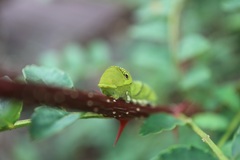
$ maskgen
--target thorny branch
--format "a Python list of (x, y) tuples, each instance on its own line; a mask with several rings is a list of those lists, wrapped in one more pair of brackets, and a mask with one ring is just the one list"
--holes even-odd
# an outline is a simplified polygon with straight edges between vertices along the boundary
[(148, 107), (144, 106), (144, 107), (138, 104), (128, 103), (122, 100), (116, 100), (101, 94), (98, 94), (90, 92), (84, 92), (79, 90), (73, 89), (68, 89), (36, 84), (27, 84), (16, 82), (12, 82), (4, 80), (0, 80), (0, 97), (5, 98), (12, 98), (20, 100), (26, 103), (32, 103), (35, 105), (43, 104), (51, 106), (61, 107), (68, 109), (73, 109), (79, 111), (89, 112), (93, 112), (101, 114), (106, 117), (110, 117), (120, 119), (130, 119), (138, 117), (146, 117), (150, 115), (155, 113), (162, 112), (173, 114), (177, 114), (184, 111), (188, 105), (186, 103), (178, 104), (176, 107), (164, 106)]

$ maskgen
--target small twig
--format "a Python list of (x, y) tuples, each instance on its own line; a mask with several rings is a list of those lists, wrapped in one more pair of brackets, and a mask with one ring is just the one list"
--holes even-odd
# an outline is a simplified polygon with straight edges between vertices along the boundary
[(184, 122), (191, 127), (193, 131), (201, 137), (203, 142), (205, 142), (212, 150), (218, 158), (220, 160), (228, 160), (228, 159), (222, 152), (218, 146), (213, 142), (208, 134), (207, 134), (196, 125), (192, 120), (192, 119), (187, 117), (183, 115), (182, 114), (179, 118)]
[(181, 14), (185, 4), (186, 0), (180, 0), (176, 2), (171, 11), (168, 18), (168, 23), (169, 43), (169, 47), (172, 59), (173, 62), (176, 67), (179, 67), (178, 61), (178, 57), (177, 53), (179, 50), (179, 46), (180, 28), (180, 24)]
[[(162, 112), (173, 114), (176, 114), (176, 108), (168, 106), (163, 106), (149, 107), (138, 105), (140, 104), (127, 103), (123, 100), (116, 100), (101, 94), (97, 94), (89, 92), (84, 92), (79, 90), (73, 89), (67, 89), (56, 87), (52, 87), (44, 85), (34, 84), (28, 84), (9, 82), (11, 81), (0, 80), (0, 97), (5, 98), (12, 98), (20, 100), (24, 102), (31, 103), (36, 105), (43, 104), (51, 106), (54, 106), (62, 108), (63, 107), (67, 109), (73, 109), (79, 111), (88, 112), (92, 112), (96, 113), (101, 114), (106, 117), (110, 117), (120, 119), (130, 119), (138, 117), (146, 117), (152, 114)], [(187, 108), (188, 104), (182, 103), (175, 106), (179, 108), (177, 111), (182, 112)]]
[(27, 119), (23, 120), (18, 120), (18, 121), (14, 123), (15, 124), (9, 127), (3, 128), (0, 129), (0, 131), (2, 131), (9, 130), (19, 128), (30, 125), (31, 124), (31, 120), (30, 119)]

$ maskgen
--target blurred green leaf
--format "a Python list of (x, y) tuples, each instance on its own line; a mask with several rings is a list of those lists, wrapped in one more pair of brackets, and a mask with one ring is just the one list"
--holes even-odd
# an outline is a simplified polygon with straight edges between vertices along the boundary
[(93, 63), (97, 65), (97, 66), (101, 65), (105, 65), (103, 64), (106, 63), (110, 61), (110, 53), (109, 55), (110, 51), (109, 46), (105, 41), (101, 40), (95, 40), (90, 43), (89, 42), (88, 49), (89, 55), (92, 62)]
[(228, 141), (220, 148), (223, 152), (224, 154), (225, 155), (228, 157), (231, 157), (232, 155), (232, 140)]
[(156, 19), (159, 19), (159, 17), (163, 16), (164, 11), (160, 9), (161, 5), (160, 1), (149, 1), (145, 3), (139, 8), (135, 10), (137, 11), (134, 12), (134, 16), (138, 21), (139, 22), (144, 22)]
[(234, 11), (240, 8), (240, 1), (238, 0), (223, 0), (222, 3), (222, 8), (226, 11)]
[(177, 0), (151, 0), (147, 1), (142, 1), (140, 2), (141, 4), (139, 8), (134, 12), (135, 17), (138, 21), (139, 22), (145, 22), (150, 20), (154, 20), (158, 21), (160, 17), (161, 18), (166, 18), (170, 13), (174, 5), (176, 4)]
[(36, 108), (31, 118), (32, 122), (30, 126), (30, 133), (32, 138), (34, 139), (45, 138), (50, 136), (59, 132), (65, 128), (73, 123), (81, 117), (80, 113), (69, 113), (63, 110), (51, 108), (46, 106), (42, 106), (37, 108)]
[(181, 121), (177, 119), (171, 115), (163, 113), (159, 114), (152, 115), (146, 119), (141, 127), (140, 132), (140, 134), (145, 135), (147, 135), (153, 133), (161, 133), (161, 132), (174, 129), (177, 125), (183, 125), (185, 124)]
[(63, 49), (63, 53), (61, 56), (60, 68), (65, 72), (69, 74), (71, 78), (75, 81), (79, 80), (86, 72), (87, 59), (86, 52), (80, 45), (76, 44), (69, 44)]
[(223, 104), (235, 111), (240, 109), (240, 99), (236, 89), (235, 85), (223, 85), (225, 86), (220, 86), (216, 89), (215, 93), (217, 97), (218, 100)]
[(149, 23), (145, 24), (141, 24), (137, 25), (131, 27), (129, 31), (130, 36), (134, 39), (142, 40), (157, 41), (157, 42), (161, 41), (165, 41), (167, 36), (167, 28), (166, 23), (165, 23), (162, 21), (156, 21)]
[(206, 151), (195, 147), (190, 147), (180, 146), (178, 147), (174, 147), (167, 149), (163, 151), (156, 157), (151, 160), (154, 160), (188, 160), (218, 160), (213, 155)]
[(24, 77), (27, 82), (38, 83), (42, 83), (48, 85), (63, 87), (71, 88), (73, 87), (73, 83), (69, 76), (65, 73), (62, 71), (58, 69), (45, 67), (42, 67), (34, 65), (29, 65), (22, 69), (23, 75)]
[(214, 113), (199, 113), (201, 114), (194, 115), (193, 118), (194, 122), (201, 128), (210, 130), (214, 130), (223, 131), (228, 127), (228, 123), (229, 123), (226, 117), (222, 115)]
[(55, 50), (48, 50), (48, 51), (44, 53), (40, 56), (39, 61), (40, 65), (43, 66), (48, 67), (55, 68), (59, 67), (59, 55), (57, 51)]
[(188, 90), (188, 89), (202, 85), (204, 85), (204, 83), (208, 83), (207, 80), (209, 80), (211, 75), (211, 74), (208, 68), (200, 66), (199, 67), (195, 67), (193, 68), (185, 75), (180, 83), (181, 88), (184, 90)]
[(110, 50), (109, 46), (105, 41), (101, 40), (94, 40), (87, 46), (88, 56), (89, 61), (91, 61), (91, 65), (89, 62), (88, 66), (88, 70), (91, 70), (92, 75), (93, 75), (98, 72), (100, 71), (98, 70), (104, 69), (108, 67), (110, 63), (112, 63), (110, 59)]
[(234, 138), (232, 144), (232, 159), (237, 160), (239, 160), (240, 158), (240, 142), (239, 144), (240, 140), (240, 126), (234, 136)]
[(185, 61), (191, 59), (204, 53), (210, 49), (210, 43), (207, 39), (200, 35), (194, 34), (193, 34), (186, 36), (181, 42), (180, 46), (180, 50), (178, 56), (180, 61)]
[(239, 12), (237, 13), (228, 15), (226, 18), (226, 22), (223, 24), (227, 27), (228, 27), (229, 30), (238, 31), (240, 30), (240, 24), (239, 17), (240, 19), (240, 14)]
[(9, 128), (13, 127), (14, 123), (19, 119), (21, 111), (22, 111), (22, 102), (14, 100), (2, 99), (0, 99), (0, 129), (3, 128)]

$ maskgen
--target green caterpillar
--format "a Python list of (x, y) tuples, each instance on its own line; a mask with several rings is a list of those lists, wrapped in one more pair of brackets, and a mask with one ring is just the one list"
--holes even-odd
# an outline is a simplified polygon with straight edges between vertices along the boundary
[(133, 81), (131, 76), (129, 72), (123, 68), (116, 66), (109, 66), (111, 67), (107, 68), (101, 77), (98, 85), (104, 95), (112, 97), (116, 99), (122, 98), (123, 99), (127, 102), (139, 103), (141, 105), (145, 105), (149, 104), (151, 105), (155, 105), (157, 100), (157, 97), (154, 91), (146, 84), (139, 81)]

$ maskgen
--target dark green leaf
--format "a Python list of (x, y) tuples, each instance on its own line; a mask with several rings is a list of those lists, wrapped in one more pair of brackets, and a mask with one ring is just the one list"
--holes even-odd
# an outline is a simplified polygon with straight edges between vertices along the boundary
[(22, 70), (23, 74), (24, 77), (27, 82), (38, 83), (42, 83), (48, 85), (71, 88), (73, 87), (73, 83), (69, 76), (61, 70), (53, 68), (43, 67), (32, 65), (28, 66), (27, 66)]
[(201, 149), (195, 147), (191, 147), (179, 146), (180, 147), (175, 147), (167, 149), (163, 151), (156, 157), (151, 160), (218, 160), (213, 155), (208, 152)]
[(159, 133), (163, 131), (170, 130), (171, 130), (177, 126), (177, 125), (181, 125), (185, 124), (181, 121), (177, 119), (171, 115), (163, 113), (159, 114), (156, 114), (151, 116), (146, 119), (141, 127), (140, 134), (145, 135), (153, 133)]
[(11, 128), (18, 119), (19, 119), (21, 111), (22, 111), (22, 102), (14, 100), (0, 99), (0, 128)]
[(213, 113), (202, 113), (195, 115), (193, 118), (194, 122), (201, 128), (212, 130), (221, 130), (221, 131), (225, 130), (228, 126), (228, 121), (226, 117), (219, 114)]
[(36, 109), (31, 118), (32, 122), (30, 126), (30, 133), (33, 139), (44, 138), (50, 136), (59, 132), (65, 128), (66, 127), (70, 125), (78, 119), (80, 118), (80, 113), (69, 113), (63, 110), (51, 108), (49, 107), (43, 106)]
[(239, 160), (240, 158), (240, 126), (234, 136), (234, 138), (232, 144), (232, 158), (235, 160)]
[(218, 88), (215, 92), (217, 97), (220, 102), (233, 110), (239, 110), (240, 108), (240, 101), (239, 96), (234, 85), (224, 85), (226, 86), (218, 87)]

